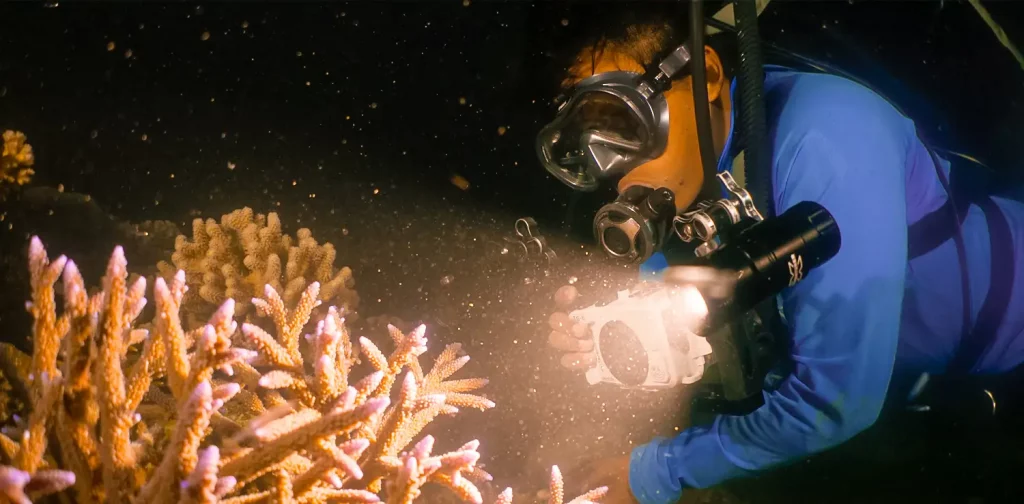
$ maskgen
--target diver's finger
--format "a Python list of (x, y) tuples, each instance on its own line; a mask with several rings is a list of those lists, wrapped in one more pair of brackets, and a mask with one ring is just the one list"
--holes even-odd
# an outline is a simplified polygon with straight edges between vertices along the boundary
[(554, 330), (569, 333), (575, 321), (565, 312), (554, 312), (549, 318), (549, 326)]
[(548, 344), (552, 347), (559, 350), (570, 352), (588, 352), (593, 350), (593, 340), (578, 339), (564, 332), (558, 331), (551, 331), (549, 335)]
[(580, 339), (589, 339), (592, 337), (590, 325), (582, 323), (577, 323), (572, 325), (570, 332), (575, 338)]
[(562, 356), (560, 362), (562, 366), (571, 370), (585, 370), (593, 367), (596, 362), (596, 358), (593, 352), (588, 352), (586, 353), (569, 353)]
[(566, 309), (573, 305), (578, 297), (578, 291), (573, 285), (567, 285), (559, 288), (554, 295), (556, 306)]

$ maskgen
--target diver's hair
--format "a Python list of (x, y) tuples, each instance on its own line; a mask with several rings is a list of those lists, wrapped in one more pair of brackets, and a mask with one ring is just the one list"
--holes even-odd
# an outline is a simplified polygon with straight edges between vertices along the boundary
[[(569, 85), (571, 72), (582, 70), (588, 74), (592, 74), (597, 61), (604, 51), (614, 51), (624, 55), (646, 67), (654, 63), (654, 59), (669, 50), (685, 42), (689, 31), (689, 2), (674, 0), (656, 1), (602, 2), (567, 2), (568, 8), (578, 12), (564, 27), (563, 40), (551, 55), (558, 70), (558, 87), (563, 90)], [(731, 34), (706, 37), (705, 44), (711, 47), (719, 54), (726, 77), (734, 75), (736, 47)], [(709, 2), (704, 11), (709, 15), (717, 10), (720, 2)]]

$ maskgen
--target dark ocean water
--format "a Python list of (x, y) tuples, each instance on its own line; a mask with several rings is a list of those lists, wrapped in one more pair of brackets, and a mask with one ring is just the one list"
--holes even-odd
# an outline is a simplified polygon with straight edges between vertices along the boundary
[[(89, 195), (102, 212), (122, 221), (169, 219), (186, 231), (193, 216), (216, 217), (242, 206), (279, 213), (288, 232), (304, 226), (339, 249), (336, 264), (353, 267), (365, 317), (384, 314), (429, 324), (433, 353), (449, 342), (461, 341), (473, 359), (464, 374), (492, 378), (487, 393), (499, 406), (486, 414), (470, 411), (433, 429), (446, 444), (481, 438), (485, 462), (500, 484), (539, 488), (551, 463), (569, 467), (585, 453), (619, 453), (657, 433), (672, 434), (681, 411), (679, 393), (645, 394), (589, 389), (580, 378), (562, 371), (544, 345), (550, 295), (573, 278), (590, 293), (605, 293), (631, 275), (592, 255), (588, 213), (604, 194), (574, 201), (533, 159), (532, 136), (550, 115), (543, 55), (581, 12), (521, 2), (429, 2), (136, 4), (0, 3), (0, 128), (25, 131), (36, 152), (36, 184)], [(861, 74), (928, 122), (921, 127), (952, 146), (968, 150), (1014, 178), (1021, 174), (1014, 147), (1024, 125), (1024, 73), (965, 2), (807, 2), (775, 1), (766, 10), (761, 29), (765, 38)], [(969, 496), (993, 495), (1000, 471), (1024, 461), (993, 437), (940, 420), (896, 418), (845, 449), (730, 488), (713, 499), (737, 502), (965, 502)], [(61, 225), (82, 217), (44, 206), (11, 209), (0, 230), (8, 289), (1, 294), (0, 329), (8, 341), (26, 329), (19, 258), (29, 233), (39, 233), (56, 253), (94, 255), (97, 269), (115, 241), (109, 233), (91, 233), (91, 221)], [(518, 217), (534, 216), (561, 261), (518, 260), (500, 251)], [(987, 5), (1011, 37), (1024, 42), (1024, 10), (1010, 1)], [(155, 259), (129, 251), (129, 260), (149, 268)], [(455, 175), (468, 181), (468, 190), (451, 183)]]

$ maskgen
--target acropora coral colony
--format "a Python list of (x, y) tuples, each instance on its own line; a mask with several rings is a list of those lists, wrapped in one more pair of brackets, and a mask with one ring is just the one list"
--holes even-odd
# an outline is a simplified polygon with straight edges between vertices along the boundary
[(170, 263), (163, 261), (156, 266), (167, 281), (179, 270), (185, 270), (188, 290), (184, 297), (182, 309), (188, 317), (198, 317), (204, 321), (228, 298), (236, 300), (235, 314), (244, 320), (253, 310), (252, 298), (263, 294), (264, 286), (269, 285), (281, 294), (287, 305), (295, 304), (311, 282), (315, 281), (321, 284), (317, 298), (327, 306), (334, 306), (352, 316), (358, 303), (351, 268), (334, 269), (336, 251), (331, 243), (318, 244), (308, 228), (299, 229), (295, 238), (283, 233), (281, 223), (276, 213), (255, 214), (251, 208), (245, 207), (222, 216), (219, 223), (213, 219), (194, 219), (192, 226), (192, 239), (179, 234)]
[[(315, 280), (298, 289), (289, 270), (285, 283), (273, 283), (274, 263), (245, 262), (256, 250), (244, 257), (243, 266), (254, 275), (246, 283), (266, 282), (247, 304), (257, 316), (239, 325), (235, 320), (242, 305), (231, 297), (249, 292), (237, 283), (229, 291), (205, 322), (192, 330), (183, 326), (180, 314), (191, 286), (221, 285), (216, 272), (190, 283), (183, 268), (154, 282), (155, 316), (148, 324), (136, 321), (147, 302), (145, 277), (130, 282), (124, 252), (119, 246), (111, 255), (101, 288), (89, 293), (74, 262), (62, 256), (51, 261), (41, 241), (33, 236), (27, 253), (31, 280), (32, 356), (5, 350), (6, 369), (17, 369), (14, 388), (24, 394), (31, 409), (0, 434), (0, 499), (21, 504), (49, 495), (66, 502), (207, 503), (413, 502), (427, 482), (446, 487), (467, 502), (481, 503), (482, 497), (475, 484), (492, 478), (477, 465), (479, 442), (473, 440), (452, 451), (435, 454), (432, 436), (415, 437), (437, 416), (455, 414), (462, 408), (491, 409), (493, 402), (471, 393), (487, 383), (479, 378), (449, 380), (468, 360), (457, 344), (448, 345), (425, 373), (418, 359), (427, 349), (423, 325), (407, 334), (389, 326), (393, 349), (389, 356), (366, 337), (353, 342), (345, 322), (346, 308), (335, 305), (314, 312), (323, 299), (336, 299), (346, 281), (324, 264), (331, 252), (309, 258)], [(216, 255), (218, 228), (208, 221), (192, 244)], [(557, 466), (552, 469), (550, 503), (563, 503), (562, 481)], [(361, 359), (375, 370), (357, 381), (349, 374)], [(182, 245), (175, 263), (193, 262), (200, 252)], [(607, 490), (601, 487), (570, 501), (579, 504), (598, 500)], [(249, 223), (238, 233), (243, 247), (254, 247)], [(258, 222), (247, 213), (237, 220), (279, 229), (275, 219)], [(511, 488), (499, 496), (498, 503), (511, 503)], [(265, 245), (263, 230), (257, 230), (260, 246)], [(241, 227), (228, 218), (228, 229)]]
[(27, 184), (35, 173), (32, 167), (34, 163), (34, 157), (31, 145), (26, 142), (26, 136), (21, 132), (6, 130), (2, 133), (3, 141), (2, 153), (0, 153), (0, 191), (10, 186)]

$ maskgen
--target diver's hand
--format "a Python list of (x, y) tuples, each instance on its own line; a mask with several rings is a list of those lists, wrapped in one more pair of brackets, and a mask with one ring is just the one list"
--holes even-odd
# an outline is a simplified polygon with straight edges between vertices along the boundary
[(586, 370), (596, 365), (596, 357), (593, 352), (594, 346), (589, 326), (579, 323), (575, 323), (568, 313), (575, 303), (579, 293), (574, 286), (568, 285), (558, 289), (554, 296), (556, 311), (548, 318), (551, 331), (548, 338), (548, 345), (561, 352), (565, 352), (560, 361), (562, 366), (572, 370)]

